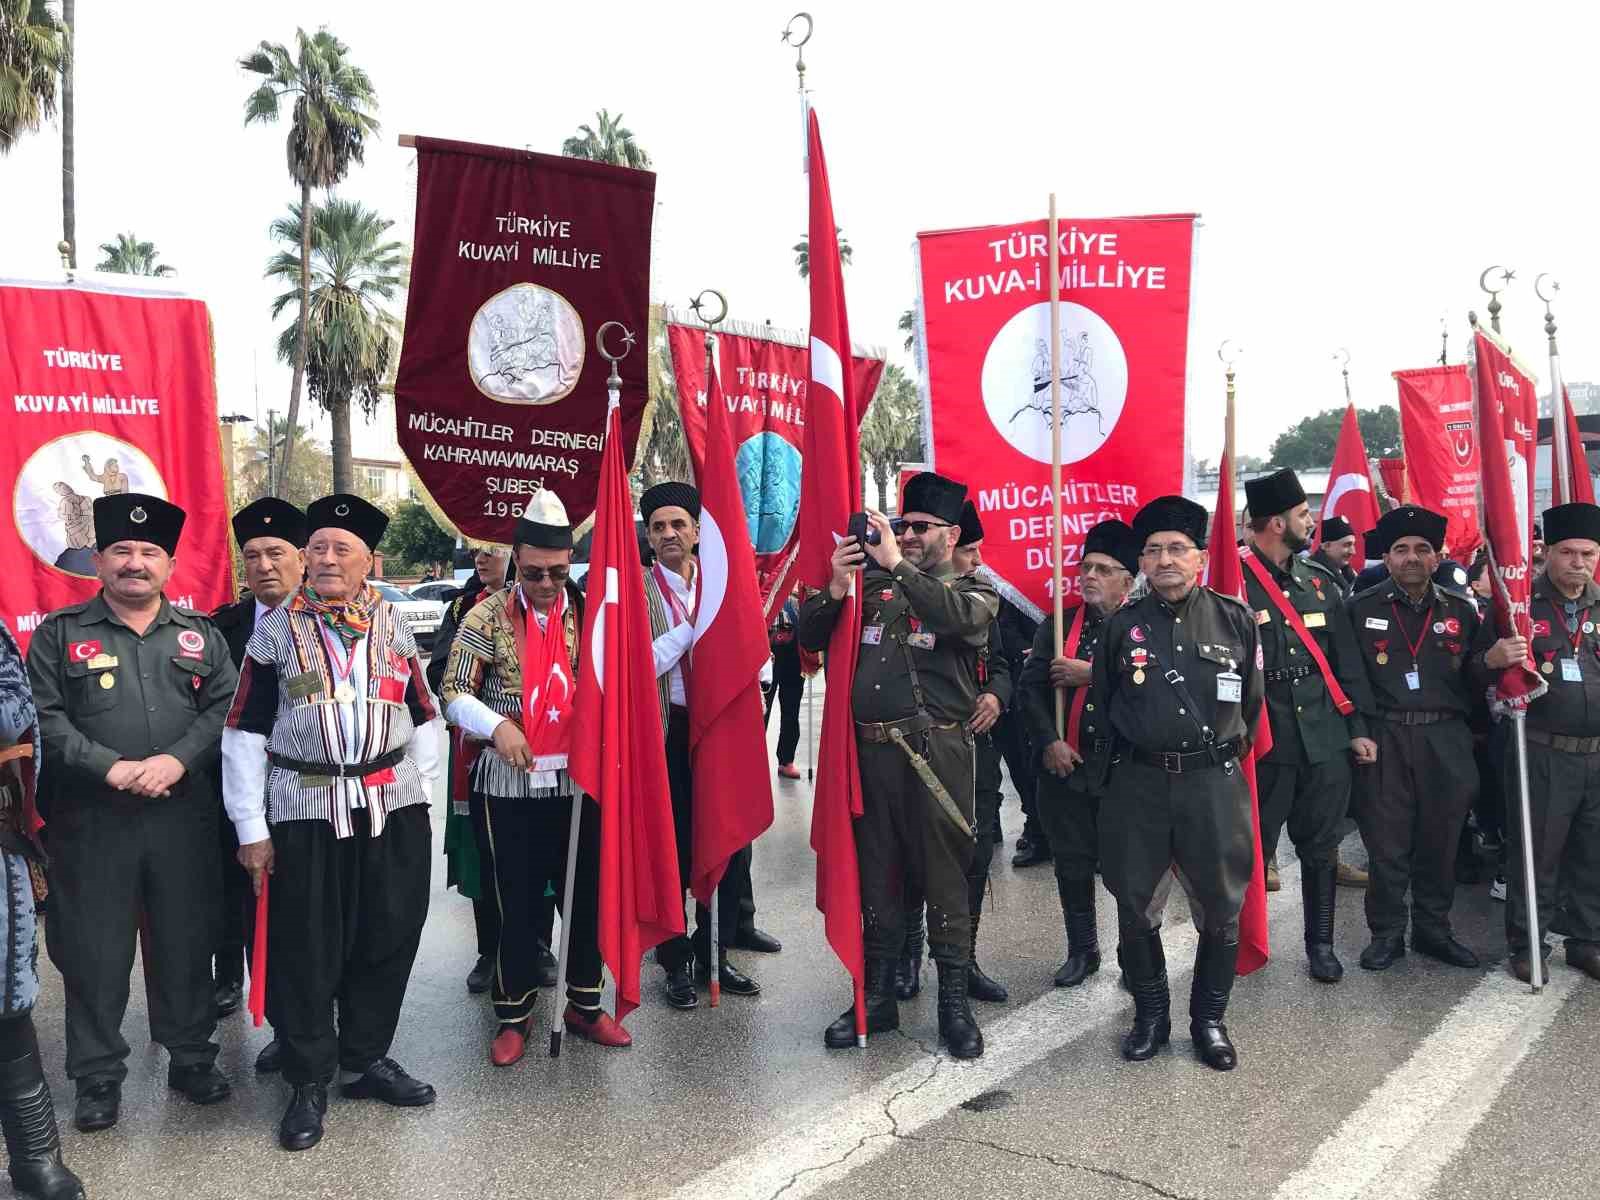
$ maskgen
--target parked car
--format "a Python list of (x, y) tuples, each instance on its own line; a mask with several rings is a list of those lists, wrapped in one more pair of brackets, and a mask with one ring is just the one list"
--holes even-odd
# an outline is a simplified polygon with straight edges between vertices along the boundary
[(459, 590), (460, 584), (452, 580), (436, 580), (416, 585), (409, 589), (410, 597), (417, 600), (437, 601), (445, 604), (448, 597)]
[(384, 581), (372, 580), (373, 584), (384, 598), (395, 607), (409, 624), (419, 648), (425, 651), (431, 650), (446, 607), (442, 602), (432, 599), (419, 599)]

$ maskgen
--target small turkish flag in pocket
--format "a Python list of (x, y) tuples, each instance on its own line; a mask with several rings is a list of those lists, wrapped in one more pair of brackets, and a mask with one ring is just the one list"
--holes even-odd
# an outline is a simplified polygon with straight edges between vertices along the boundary
[(405, 677), (381, 677), (378, 681), (378, 696), (380, 700), (396, 703), (400, 703), (404, 701), (409, 675)]

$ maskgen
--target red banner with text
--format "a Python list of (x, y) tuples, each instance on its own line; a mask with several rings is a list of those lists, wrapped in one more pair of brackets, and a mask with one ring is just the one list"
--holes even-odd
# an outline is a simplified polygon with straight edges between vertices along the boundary
[[(1053, 572), (1049, 246), (1046, 221), (919, 234), (920, 319), (926, 356), (925, 385), (931, 424), (930, 466), (966, 483), (985, 526), (984, 558), (1004, 594), (1035, 615), (1049, 609)], [(1066, 590), (1077, 592), (1077, 565), (1084, 536), (1095, 523), (1112, 517), (1128, 520), (1145, 501), (1183, 489), (1185, 445), (1185, 380), (1194, 217), (1181, 215), (1059, 221), (1061, 321), (1058, 367), (1061, 395), (1063, 568)]]
[(1446, 550), (1449, 556), (1462, 563), (1468, 563), (1483, 540), (1478, 520), (1477, 491), (1481, 454), (1475, 430), (1471, 382), (1464, 364), (1393, 372), (1398, 387), (1407, 502), (1447, 516)]
[(228, 537), (229, 506), (222, 468), (209, 315), (202, 301), (175, 295), (51, 283), (0, 284), (0, 396), (10, 397), (5, 437), (0, 440), (0, 477), (8, 481), (15, 533), (0, 552), (0, 612), (25, 649), (33, 629), (51, 610), (88, 599), (97, 592), (93, 499), (126, 491), (157, 495), (183, 508), (187, 515), (166, 594), (171, 603), (208, 612), (233, 597)]
[[(595, 349), (595, 334), (608, 321), (619, 321), (637, 340), (620, 364), (622, 431), (631, 462), (646, 402), (649, 265), (655, 177), (650, 173), (564, 157), (418, 137), (415, 231), (404, 338), (395, 386), (398, 442), (427, 494), (458, 533), (474, 541), (506, 542), (530, 495), (544, 486), (558, 493), (575, 527), (593, 514), (606, 419), (608, 363)], [(606, 347), (620, 352), (623, 339), (613, 330)]]
[[(730, 418), (736, 454), (736, 466), (753, 548), (764, 607), (794, 558), (801, 483), (808, 365), (806, 348), (773, 338), (717, 331), (718, 383)], [(702, 477), (706, 429), (705, 328), (670, 322), (667, 329), (680, 412), (697, 480)], [(863, 413), (876, 389), (885, 365), (882, 358), (856, 353), (851, 357), (856, 389)]]

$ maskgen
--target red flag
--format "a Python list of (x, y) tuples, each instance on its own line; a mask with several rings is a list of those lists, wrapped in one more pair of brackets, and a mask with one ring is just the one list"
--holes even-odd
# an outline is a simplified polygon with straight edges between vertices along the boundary
[(1350, 402), (1344, 417), (1329, 475), (1313, 549), (1320, 547), (1322, 538), (1321, 523), (1334, 516), (1342, 517), (1358, 537), (1375, 528), (1379, 513), (1370, 473), (1366, 451), (1360, 431), (1355, 406)]
[[(814, 589), (827, 587), (832, 577), (831, 556), (851, 514), (861, 509), (861, 473), (857, 432), (859, 414), (852, 376), (842, 365), (851, 349), (834, 217), (817, 115), (809, 113), (810, 366), (800, 514), (799, 578)], [(859, 598), (852, 586), (831, 635), (826, 658), (826, 689), (814, 794), (811, 844), (817, 856), (817, 908), (823, 913), (828, 941), (855, 981), (858, 1032), (864, 1019), (864, 967), (859, 878), (852, 820), (863, 812), (851, 699), (861, 633)]]
[(1393, 372), (1398, 388), (1407, 495), (1406, 502), (1430, 509), (1447, 517), (1446, 551), (1459, 562), (1468, 562), (1482, 541), (1476, 496), (1482, 454), (1473, 414), (1472, 384), (1467, 367), (1459, 364)]
[[(1272, 734), (1265, 704), (1261, 705), (1249, 752), (1239, 764), (1251, 796), (1253, 866), (1240, 917), (1240, 938), (1236, 966), (1237, 974), (1246, 975), (1265, 965), (1270, 960), (1264, 870), (1260, 845), (1260, 825), (1256, 762), (1272, 749)], [(1217, 592), (1244, 601), (1246, 597), (1243, 569), (1235, 536), (1233, 442), (1230, 398), (1229, 434), (1222, 458), (1205, 585)]]
[(691, 888), (699, 902), (708, 904), (730, 858), (772, 824), (773, 805), (759, 674), (770, 653), (752, 546), (737, 473), (731, 425), (714, 370), (709, 376), (704, 455), (700, 478), (701, 505), (699, 559), (701, 586), (687, 685), (693, 777), (693, 812)]
[(1570, 482), (1569, 490), (1562, 490), (1559, 472), (1552, 470), (1554, 498), (1552, 503), (1556, 505), (1573, 502), (1595, 503), (1594, 485), (1577, 421), (1566, 387), (1562, 387), (1562, 406), (1566, 430), (1566, 443)]
[(1378, 464), (1384, 487), (1394, 504), (1399, 505), (1409, 503), (1409, 495), (1406, 474), (1405, 461), (1402, 456), (1378, 459)]
[(598, 803), (601, 818), (599, 936), (601, 954), (617, 983), (617, 1018), (622, 1020), (639, 1002), (639, 969), (643, 952), (686, 930), (649, 622), (625, 466), (619, 406), (613, 398), (608, 415), (594, 522), (569, 765), (572, 781)]
[(1529, 607), (1532, 577), (1531, 543), (1537, 404), (1535, 381), (1497, 337), (1481, 328), (1475, 329), (1472, 380), (1479, 428), (1483, 431), (1482, 486), (1486, 536), (1493, 583), (1492, 599), (1496, 631), (1503, 637), (1519, 635), (1529, 641), (1530, 653), (1522, 664), (1506, 668), (1495, 685), (1495, 698), (1508, 706), (1522, 707), (1546, 691), (1547, 685), (1532, 663)]

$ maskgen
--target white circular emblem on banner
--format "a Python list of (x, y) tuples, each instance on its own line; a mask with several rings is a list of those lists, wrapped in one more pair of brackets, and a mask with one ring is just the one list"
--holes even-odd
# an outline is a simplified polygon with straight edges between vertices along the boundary
[(92, 579), (97, 575), (92, 561), (96, 543), (92, 506), (96, 497), (136, 492), (168, 499), (168, 490), (149, 455), (130, 443), (93, 430), (62, 435), (38, 448), (23, 465), (13, 488), (13, 521), (20, 538), (38, 559), (62, 573)]
[[(1061, 341), (1058, 357), (1061, 397), (1063, 463), (1074, 463), (1090, 457), (1106, 442), (1122, 413), (1128, 387), (1128, 366), (1125, 351), (1111, 326), (1090, 308), (1068, 301), (1061, 302)], [(1051, 461), (1050, 303), (1042, 302), (1019, 311), (998, 330), (986, 353), (981, 376), (982, 397), (990, 420), (1002, 437), (1019, 452), (1043, 464)]]
[(558, 293), (533, 283), (518, 283), (490, 297), (477, 311), (469, 327), (467, 351), (469, 373), (478, 391), (498, 401), (517, 404), (550, 404), (569, 394), (577, 384), (586, 353), (582, 321), (574, 306)]

